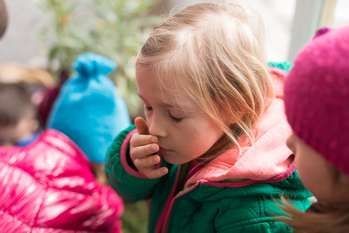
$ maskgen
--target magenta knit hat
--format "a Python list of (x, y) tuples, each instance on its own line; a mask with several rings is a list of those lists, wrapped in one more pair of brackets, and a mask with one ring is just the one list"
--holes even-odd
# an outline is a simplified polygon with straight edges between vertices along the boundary
[(329, 30), (323, 29), (318, 32), (315, 37), (300, 53), (294, 62), (294, 66), (288, 75), (285, 85), (285, 108), (288, 121), (296, 135), (339, 169), (343, 172), (349, 175), (349, 26), (334, 30)]

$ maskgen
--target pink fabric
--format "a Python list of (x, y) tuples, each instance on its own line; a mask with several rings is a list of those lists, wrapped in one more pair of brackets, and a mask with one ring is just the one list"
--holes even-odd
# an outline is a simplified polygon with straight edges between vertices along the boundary
[(174, 184), (172, 187), (170, 194), (167, 199), (165, 205), (157, 222), (155, 233), (159, 233), (164, 232), (167, 230), (167, 225), (170, 213), (172, 209), (174, 202), (178, 195), (175, 195), (175, 191), (177, 186), (178, 186), (179, 176), (179, 172), (177, 172)]
[(286, 172), (280, 174), (268, 180), (259, 180), (261, 181), (255, 180), (247, 180), (236, 182), (206, 182), (205, 184), (209, 186), (218, 187), (225, 187), (236, 188), (243, 187), (258, 183), (270, 183), (279, 182), (286, 179), (295, 171), (296, 167), (294, 163), (293, 163)]
[(27, 232), (37, 233), (47, 232), (58, 233), (84, 232), (117, 233), (121, 232), (120, 216), (123, 210), (123, 204), (121, 199), (111, 188), (98, 184), (95, 180), (88, 162), (79, 148), (63, 134), (53, 130), (46, 130), (37, 141), (26, 147), (0, 147), (0, 228), (2, 232), (10, 233)]
[(292, 169), (293, 158), (291, 152), (286, 145), (286, 141), (291, 132), (285, 117), (282, 96), (284, 73), (271, 70), (274, 82), (275, 97), (265, 113), (262, 116), (255, 129), (255, 141), (253, 145), (244, 145), (241, 139), (241, 152), (236, 148), (231, 149), (222, 154), (195, 173), (186, 183), (185, 187), (188, 188), (199, 183), (205, 183), (209, 182), (213, 183), (228, 180), (233, 183), (237, 183), (241, 182), (247, 185), (251, 183), (250, 181), (260, 182), (261, 181), (274, 180), (275, 177), (288, 178), (283, 175), (289, 174)]

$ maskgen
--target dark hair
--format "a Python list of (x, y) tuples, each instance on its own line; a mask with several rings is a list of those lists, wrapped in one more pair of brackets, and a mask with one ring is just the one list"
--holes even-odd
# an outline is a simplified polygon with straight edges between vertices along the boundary
[(0, 39), (5, 32), (7, 27), (8, 20), (8, 16), (5, 3), (4, 0), (0, 0)]
[(4, 83), (0, 83), (0, 126), (7, 126), (16, 125), (21, 119), (29, 114), (35, 114), (35, 106), (31, 99), (31, 93), (28, 86), (24, 84), (15, 83), (15, 84)]

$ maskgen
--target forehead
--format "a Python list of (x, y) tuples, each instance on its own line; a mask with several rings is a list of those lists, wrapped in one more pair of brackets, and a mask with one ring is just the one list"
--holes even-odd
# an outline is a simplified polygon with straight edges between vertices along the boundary
[(185, 108), (191, 108), (195, 105), (179, 84), (179, 80), (175, 79), (177, 78), (170, 75), (166, 76), (166, 75), (161, 76), (157, 75), (155, 71), (149, 66), (141, 65), (137, 65), (136, 70), (136, 76), (138, 93), (145, 101), (160, 102), (171, 105), (178, 106)]

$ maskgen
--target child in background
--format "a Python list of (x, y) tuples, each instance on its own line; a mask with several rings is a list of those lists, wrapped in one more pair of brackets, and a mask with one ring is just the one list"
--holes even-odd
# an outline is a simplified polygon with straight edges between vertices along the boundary
[(282, 90), (284, 75), (282, 71), (267, 69), (264, 54), (260, 18), (248, 9), (238, 4), (203, 3), (190, 6), (170, 17), (162, 24), (154, 29), (139, 53), (136, 66), (136, 76), (139, 95), (143, 99), (146, 119), (136, 118), (135, 125), (122, 132), (115, 140), (108, 153), (106, 171), (110, 184), (127, 200), (151, 199), (149, 229), (151, 233), (198, 232), (202, 233), (245, 232), (291, 232), (290, 228), (285, 224), (275, 220), (282, 212), (275, 203), (283, 195), (287, 196), (295, 206), (303, 210), (307, 210), (309, 194), (302, 185), (294, 169), (292, 152), (286, 148), (286, 140), (290, 132), (284, 115)]
[(37, 130), (39, 125), (36, 115), (36, 107), (32, 101), (32, 94), (28, 84), (20, 83), (0, 83), (0, 214), (0, 228), (4, 232), (29, 232), (42, 231), (47, 232), (54, 228), (60, 232), (82, 231), (87, 232), (119, 233), (121, 229), (120, 217), (123, 209), (123, 203), (119, 196), (108, 187), (101, 186), (96, 182), (90, 165), (81, 151), (72, 141), (59, 132), (52, 130), (45, 130), (39, 134)]
[(8, 84), (4, 83), (0, 83), (0, 146), (9, 146), (11, 145), (24, 146), (29, 144), (36, 140), (38, 136), (37, 132), (39, 125), (36, 115), (36, 108), (33, 102), (32, 103), (31, 93), (28, 86), (24, 84), (18, 83)]
[(120, 216), (123, 209), (123, 203), (119, 196), (111, 189), (97, 183), (91, 169), (90, 165), (81, 151), (71, 140), (59, 132), (52, 130), (45, 130), (40, 135), (34, 134), (38, 125), (35, 106), (31, 101), (31, 94), (25, 84), (6, 84), (0, 83), (0, 191), (0, 228), (2, 232), (58, 232), (62, 233), (75, 232), (92, 232), (115, 233), (121, 232)]
[[(41, 120), (38, 107), (43, 100), (44, 94), (50, 88), (54, 86), (55, 82), (53, 77), (46, 71), (40, 68), (29, 67), (17, 64), (5, 63), (0, 65), (0, 83), (10, 83), (19, 84), (24, 87), (25, 86), (26, 91), (23, 91), (27, 93), (28, 97), (26, 101), (29, 102), (31, 101), (30, 105), (33, 105), (33, 109), (35, 106), (35, 112), (36, 124), (38, 124), (38, 128), (44, 129), (45, 125), (41, 124)], [(23, 145), (30, 143), (30, 140), (26, 143), (25, 140)], [(7, 104), (12, 102), (10, 100)]]
[(349, 233), (349, 58), (349, 26), (335, 30), (323, 29), (318, 32), (316, 36), (300, 53), (296, 59), (293, 68), (289, 74), (285, 86), (285, 107), (288, 121), (293, 130), (293, 134), (288, 140), (289, 147), (296, 156), (296, 162), (300, 176), (305, 186), (313, 192), (317, 201), (307, 213), (302, 213), (288, 206), (289, 218), (287, 222), (294, 227), (296, 233)]
[(62, 132), (70, 138), (84, 151), (92, 165), (98, 180), (102, 183), (106, 183), (104, 168), (105, 157), (107, 148), (111, 143), (114, 137), (123, 129), (130, 125), (130, 121), (126, 105), (118, 94), (115, 86), (108, 76), (116, 67), (112, 61), (102, 56), (91, 53), (84, 53), (77, 58), (73, 66), (75, 72), (71, 78), (65, 82), (55, 103), (48, 120), (48, 128), (52, 128)]

